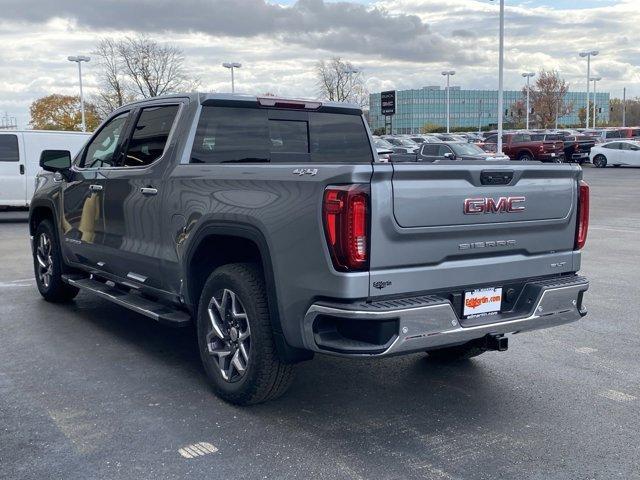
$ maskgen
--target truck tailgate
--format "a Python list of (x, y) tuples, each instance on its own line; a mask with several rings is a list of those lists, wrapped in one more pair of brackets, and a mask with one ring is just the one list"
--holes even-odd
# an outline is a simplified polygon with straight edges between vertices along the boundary
[[(571, 272), (578, 268), (579, 255), (573, 251), (576, 225), (577, 184), (582, 175), (579, 167), (567, 165), (509, 162), (467, 162), (452, 164), (409, 164), (375, 165), (372, 184), (371, 270), (370, 296), (383, 295), (410, 291), (419, 292), (473, 285), (493, 285), (512, 280)], [(507, 184), (496, 184), (494, 179), (505, 177)]]

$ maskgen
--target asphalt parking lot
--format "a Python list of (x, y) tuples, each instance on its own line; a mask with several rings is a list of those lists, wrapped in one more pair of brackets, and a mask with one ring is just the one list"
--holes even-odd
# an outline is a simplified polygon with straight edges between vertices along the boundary
[[(0, 212), (0, 478), (6, 479), (287, 478), (370, 479), (640, 479), (640, 333), (638, 315), (640, 308), (640, 211), (634, 204), (640, 188), (640, 168), (585, 169), (585, 177), (591, 186), (591, 224), (582, 270), (592, 281), (586, 300), (590, 315), (576, 324), (512, 337), (508, 353), (491, 352), (469, 362), (444, 367), (418, 355), (380, 360), (346, 360), (319, 356), (301, 366), (290, 392), (279, 401), (243, 409), (224, 403), (210, 392), (196, 351), (194, 330), (173, 330), (82, 292), (73, 304), (55, 305), (42, 301), (34, 285), (25, 212)], [(179, 455), (179, 448), (205, 441), (218, 451), (191, 459)]]

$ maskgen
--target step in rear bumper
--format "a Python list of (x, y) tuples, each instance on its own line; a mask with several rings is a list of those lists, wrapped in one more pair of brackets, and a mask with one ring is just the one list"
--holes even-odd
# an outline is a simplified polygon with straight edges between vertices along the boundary
[[(548, 279), (528, 283), (528, 295), (523, 300), (518, 313), (496, 316), (496, 321), (480, 325), (464, 327), (449, 301), (440, 297), (428, 296), (393, 301), (342, 305), (314, 303), (308, 310), (303, 321), (304, 342), (307, 348), (317, 352), (345, 356), (388, 356), (421, 351), (459, 344), (488, 335), (510, 334), (551, 327), (576, 321), (586, 315), (586, 310), (582, 304), (583, 293), (590, 287), (586, 278), (576, 275), (567, 277)], [(331, 317), (335, 322), (364, 320), (371, 321), (397, 320), (397, 332), (383, 345), (377, 345), (346, 341), (325, 342), (314, 328), (314, 323), (321, 317)], [(409, 305), (398, 308), (388, 308), (393, 303)]]

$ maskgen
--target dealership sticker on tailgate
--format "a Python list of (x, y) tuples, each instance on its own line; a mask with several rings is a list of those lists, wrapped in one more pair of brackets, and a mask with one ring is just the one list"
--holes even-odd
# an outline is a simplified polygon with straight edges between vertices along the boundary
[(466, 317), (495, 313), (500, 311), (502, 298), (502, 287), (497, 288), (490, 288), (478, 289), (465, 292), (463, 316)]

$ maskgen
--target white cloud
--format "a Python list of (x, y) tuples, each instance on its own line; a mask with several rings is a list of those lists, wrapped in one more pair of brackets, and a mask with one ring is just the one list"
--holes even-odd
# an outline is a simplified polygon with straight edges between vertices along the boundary
[[(157, 40), (177, 43), (185, 52), (189, 69), (202, 80), (203, 90), (229, 90), (228, 72), (219, 66), (222, 61), (235, 60), (244, 63), (237, 76), (238, 90), (254, 93), (272, 92), (281, 95), (314, 96), (316, 92), (313, 67), (317, 60), (340, 54), (364, 70), (370, 90), (412, 88), (442, 83), (440, 72), (444, 66), (456, 69), (455, 83), (467, 88), (495, 88), (497, 84), (497, 6), (484, 0), (381, 0), (371, 6), (348, 2), (331, 3), (320, 0), (302, 0), (288, 7), (259, 0), (214, 0), (94, 1), (3, 0), (3, 16), (0, 22), (0, 69), (0, 109), (18, 117), (21, 126), (27, 126), (29, 102), (48, 93), (77, 93), (77, 69), (66, 60), (66, 55), (91, 52), (98, 37), (108, 35), (122, 36), (143, 30)], [(604, 78), (598, 87), (618, 96), (625, 85), (629, 95), (640, 95), (640, 35), (636, 27), (640, 19), (636, 0), (621, 0), (613, 6), (568, 10), (508, 4), (506, 18), (506, 87), (517, 89), (522, 85), (521, 71), (555, 68), (577, 89), (584, 89), (585, 61), (576, 55), (583, 48), (598, 48), (602, 54), (594, 59), (593, 71)], [(96, 89), (95, 65), (88, 63), (84, 80), (89, 94)]]

